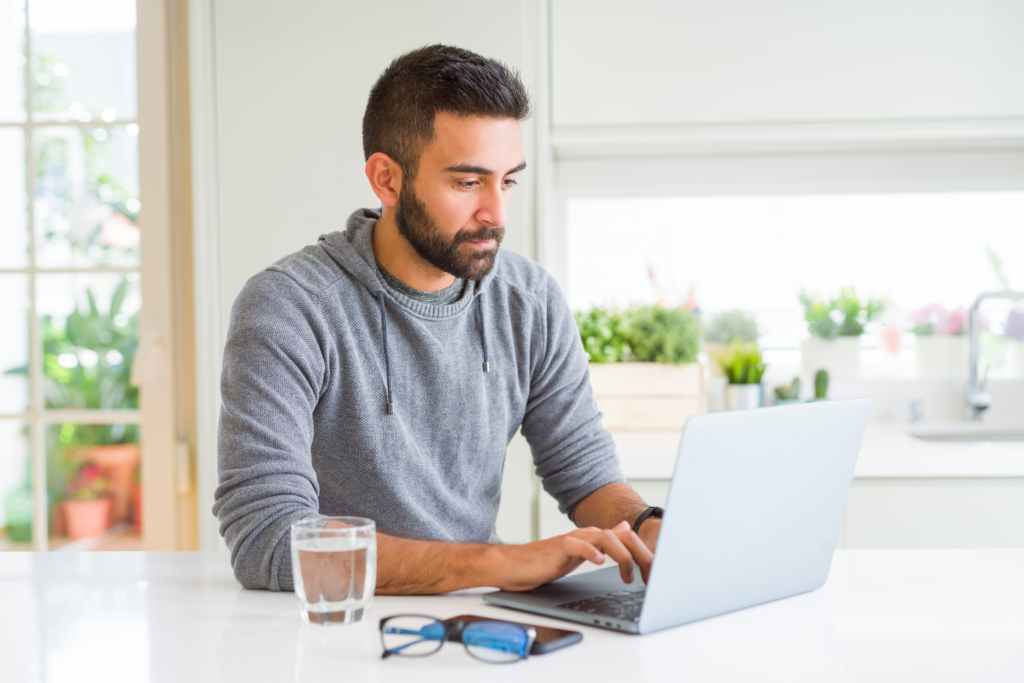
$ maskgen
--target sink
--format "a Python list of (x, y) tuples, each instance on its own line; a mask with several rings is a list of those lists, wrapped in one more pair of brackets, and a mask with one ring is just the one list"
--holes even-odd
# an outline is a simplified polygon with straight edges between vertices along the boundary
[(926, 441), (947, 442), (1009, 441), (1024, 441), (1024, 425), (989, 425), (981, 423), (966, 423), (958, 423), (923, 425), (915, 425), (908, 428), (907, 433), (918, 439)]

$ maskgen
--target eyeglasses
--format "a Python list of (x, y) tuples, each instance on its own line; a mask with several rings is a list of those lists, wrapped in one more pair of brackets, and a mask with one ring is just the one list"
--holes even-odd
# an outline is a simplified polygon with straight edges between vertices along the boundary
[(536, 638), (536, 630), (531, 627), (498, 621), (444, 621), (421, 615), (397, 615), (380, 620), (380, 629), (384, 652), (382, 658), (392, 656), (421, 657), (431, 655), (439, 651), (445, 641), (462, 642), (468, 654), (480, 660), (491, 663), (507, 663), (526, 658)]

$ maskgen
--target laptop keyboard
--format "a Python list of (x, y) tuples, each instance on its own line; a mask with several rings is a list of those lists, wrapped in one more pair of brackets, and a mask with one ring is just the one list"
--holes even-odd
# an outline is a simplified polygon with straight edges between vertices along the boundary
[(635, 622), (639, 621), (640, 615), (645, 593), (643, 590), (622, 590), (589, 598), (563, 603), (556, 606), (581, 612)]

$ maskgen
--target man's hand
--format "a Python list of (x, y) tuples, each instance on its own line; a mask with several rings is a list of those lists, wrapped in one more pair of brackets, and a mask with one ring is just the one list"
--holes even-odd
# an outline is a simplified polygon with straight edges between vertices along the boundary
[(648, 517), (640, 527), (639, 536), (631, 531), (631, 523), (647, 508), (647, 504), (625, 483), (610, 483), (600, 488), (577, 505), (573, 514), (576, 523), (586, 526), (561, 536), (517, 546), (477, 543), (456, 543), (402, 539), (378, 532), (377, 594), (434, 594), (481, 586), (493, 586), (512, 591), (525, 591), (555, 580), (569, 573), (586, 561), (603, 564), (607, 555), (618, 563), (623, 581), (633, 581), (634, 564), (639, 567), (643, 581), (647, 583), (662, 520)]
[(648, 547), (631, 529), (629, 523), (624, 521), (611, 529), (601, 529), (594, 527), (582, 528), (561, 536), (518, 546), (501, 546), (502, 558), (495, 575), (497, 588), (512, 591), (525, 591), (555, 580), (569, 573), (586, 561), (603, 564), (607, 555), (618, 563), (621, 577), (625, 583), (632, 583), (634, 576), (634, 562), (640, 569), (641, 577), (646, 584), (654, 555)]

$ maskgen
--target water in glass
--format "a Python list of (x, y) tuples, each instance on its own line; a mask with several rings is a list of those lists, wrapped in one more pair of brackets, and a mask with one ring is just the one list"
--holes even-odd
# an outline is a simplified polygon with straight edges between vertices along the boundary
[(374, 522), (360, 518), (318, 517), (303, 520), (292, 526), (292, 557), (294, 589), (302, 607), (302, 615), (307, 622), (321, 624), (353, 623), (360, 621), (367, 612), (373, 597), (376, 580), (376, 543)]

